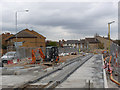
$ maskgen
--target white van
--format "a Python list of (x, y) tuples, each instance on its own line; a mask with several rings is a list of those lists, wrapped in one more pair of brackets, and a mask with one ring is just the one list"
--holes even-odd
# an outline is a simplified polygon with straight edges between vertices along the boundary
[(10, 60), (18, 58), (17, 57), (16, 52), (14, 51), (10, 51), (12, 52), (7, 52), (6, 54), (1, 57), (1, 59), (3, 63), (7, 63), (9, 59)]

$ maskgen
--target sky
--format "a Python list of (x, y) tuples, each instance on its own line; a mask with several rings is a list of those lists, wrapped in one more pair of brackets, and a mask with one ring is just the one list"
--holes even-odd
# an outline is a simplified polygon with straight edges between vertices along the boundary
[[(46, 1), (40, 0), (31, 0), (24, 2), (24, 0), (17, 1), (13, 0), (10, 1), (6, 0), (1, 0), (0, 6), (2, 7), (2, 10), (0, 10), (1, 14), (0, 26), (1, 26), (2, 33), (7, 32), (14, 33), (14, 34), (22, 30), (27, 28), (31, 30), (35, 30), (37, 32), (41, 34), (47, 38), (47, 40), (54, 40), (54, 41), (62, 39), (68, 40), (73, 39), (71, 40), (78, 39), (76, 40), (82, 39), (88, 37), (92, 37), (97, 33), (102, 36), (107, 36), (108, 34), (108, 22), (110, 22), (114, 20), (116, 22), (111, 24), (111, 34), (110, 34), (112, 39), (118, 39), (118, 1), (120, 0), (109, 0), (111, 1), (106, 0), (106, 2), (102, 1), (100, 2), (96, 0), (91, 0), (91, 2), (87, 0), (79, 0), (81, 1), (75, 0), (74, 2), (71, 0), (69, 2), (65, 0), (56, 2), (53, 0), (44, 0)], [(16, 10), (18, 12), (17, 17), (17, 22), (18, 22), (17, 26), (18, 26), (16, 31), (15, 24), (15, 14)], [(28, 11), (30, 12), (25, 12), (26, 9), (30, 10)]]

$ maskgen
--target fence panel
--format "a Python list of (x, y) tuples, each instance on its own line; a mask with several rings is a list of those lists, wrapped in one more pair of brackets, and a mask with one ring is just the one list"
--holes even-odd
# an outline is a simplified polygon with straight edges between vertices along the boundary
[[(7, 52), (12, 51), (16, 51), (17, 55), (19, 59), (26, 58), (31, 58), (32, 56), (32, 49), (35, 49), (33, 50), (40, 48), (41, 48), (45, 56), (45, 48), (41, 47), (33, 47), (35, 48), (29, 47), (18, 47), (17, 49), (14, 47), (8, 47), (7, 50)], [(79, 52), (79, 49), (77, 48), (69, 47), (65, 47), (61, 48), (63, 47), (58, 47), (59, 54), (64, 53), (78, 52)], [(39, 54), (37, 51), (38, 54), (36, 54), (38, 57)]]
[(113, 43), (110, 48), (110, 55), (112, 55), (112, 57), (111, 64), (114, 70), (114, 74), (117, 73), (118, 75), (118, 80), (120, 83), (120, 46), (116, 45), (118, 44)]

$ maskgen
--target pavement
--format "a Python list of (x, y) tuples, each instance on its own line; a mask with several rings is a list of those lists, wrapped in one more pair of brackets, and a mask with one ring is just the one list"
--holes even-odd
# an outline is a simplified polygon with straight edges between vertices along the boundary
[(71, 75), (69, 75), (71, 76), (66, 79), (68, 80), (66, 80), (58, 86), (55, 88), (88, 88), (87, 85), (87, 84), (90, 79), (92, 86), (90, 87), (95, 88), (103, 88), (104, 86), (103, 71), (102, 55), (95, 55), (91, 58), (89, 59), (91, 60), (89, 60), (78, 69)]

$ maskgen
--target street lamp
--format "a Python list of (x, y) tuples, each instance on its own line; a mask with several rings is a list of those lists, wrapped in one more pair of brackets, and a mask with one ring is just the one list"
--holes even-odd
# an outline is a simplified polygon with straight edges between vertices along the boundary
[(113, 22), (109, 22), (108, 25), (108, 33), (109, 45), (109, 54), (110, 52), (110, 24), (114, 23), (116, 21), (111, 21)]
[(23, 11), (16, 11), (15, 14), (15, 19), (16, 31), (16, 54), (17, 52), (17, 18), (18, 12), (28, 12), (30, 10), (25, 10)]

